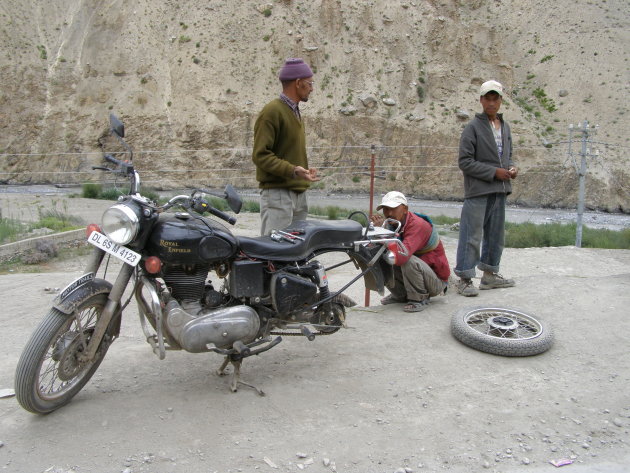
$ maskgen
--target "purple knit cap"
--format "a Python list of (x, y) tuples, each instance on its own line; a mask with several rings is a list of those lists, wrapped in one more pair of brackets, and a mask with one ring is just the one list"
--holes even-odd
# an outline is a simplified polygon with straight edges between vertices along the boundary
[(297, 79), (313, 77), (313, 73), (310, 67), (300, 58), (288, 58), (285, 62), (279, 74), (279, 81), (289, 81)]

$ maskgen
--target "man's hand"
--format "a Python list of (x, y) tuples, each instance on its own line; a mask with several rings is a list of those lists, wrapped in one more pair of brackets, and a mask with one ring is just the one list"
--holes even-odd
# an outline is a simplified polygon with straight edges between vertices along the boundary
[(518, 168), (514, 167), (510, 167), (508, 171), (510, 174), (511, 179), (515, 179), (517, 177), (518, 173)]
[(495, 174), (495, 178), (502, 181), (509, 181), (512, 177), (512, 176), (509, 170), (502, 168), (496, 168)]
[(372, 222), (373, 222), (375, 226), (382, 226), (383, 222), (384, 222), (385, 218), (383, 215), (377, 214), (373, 214), (370, 218)]
[(294, 169), (294, 174), (296, 178), (306, 180), (310, 182), (315, 182), (321, 179), (317, 176), (317, 172), (316, 168), (309, 168), (308, 170), (300, 166), (296, 166)]

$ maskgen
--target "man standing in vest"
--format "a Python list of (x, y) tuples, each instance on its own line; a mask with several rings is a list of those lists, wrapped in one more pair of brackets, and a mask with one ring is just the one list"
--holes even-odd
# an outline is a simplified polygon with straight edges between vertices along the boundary
[(407, 199), (401, 192), (393, 191), (384, 195), (382, 201), (377, 210), (382, 210), (384, 216), (376, 214), (371, 217), (372, 223), (381, 227), (385, 219), (394, 219), (401, 223), (399, 237), (407, 250), (407, 256), (396, 254), (394, 270), (394, 284), (387, 286), (391, 294), (381, 300), (381, 304), (404, 303), (403, 312), (418, 312), (424, 310), (429, 303), (431, 297), (446, 293), (450, 271), (450, 267), (441, 241), (436, 230), (428, 217), (421, 216), (409, 211)]
[(290, 225), (293, 220), (305, 220), (308, 213), (308, 205), (305, 192), (311, 183), (319, 180), (316, 169), (309, 168), (306, 150), (305, 130), (299, 107), (299, 102), (307, 102), (313, 89), (313, 71), (301, 58), (292, 58), (286, 60), (279, 74), (283, 90), (279, 97), (268, 103), (257, 118), (254, 129), (254, 141), (252, 159), (256, 167), (256, 177), (259, 183), (260, 190), (261, 235), (268, 235), (274, 230), (282, 229)]

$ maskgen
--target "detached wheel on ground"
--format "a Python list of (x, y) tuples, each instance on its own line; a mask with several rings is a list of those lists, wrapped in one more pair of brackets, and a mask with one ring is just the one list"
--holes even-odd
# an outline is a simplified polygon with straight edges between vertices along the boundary
[(553, 344), (553, 334), (549, 326), (539, 318), (520, 309), (488, 306), (476, 306), (459, 309), (453, 316), (451, 322), (451, 331), (454, 337), (464, 344), (481, 351), (502, 356), (529, 356), (539, 354), (548, 350)]

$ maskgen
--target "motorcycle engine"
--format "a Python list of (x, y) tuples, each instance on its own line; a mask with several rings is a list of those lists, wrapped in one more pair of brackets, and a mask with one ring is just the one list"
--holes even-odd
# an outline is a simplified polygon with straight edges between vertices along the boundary
[(177, 300), (182, 301), (200, 301), (204, 294), (205, 283), (209, 270), (209, 265), (168, 265), (163, 268), (162, 275), (165, 282), (169, 288), (173, 297)]

